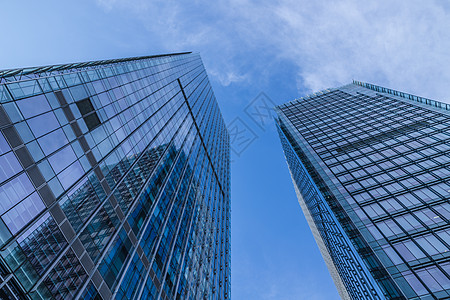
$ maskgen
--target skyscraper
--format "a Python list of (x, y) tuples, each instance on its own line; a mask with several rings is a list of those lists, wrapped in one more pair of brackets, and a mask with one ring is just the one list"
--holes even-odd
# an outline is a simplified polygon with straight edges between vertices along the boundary
[(0, 299), (13, 299), (226, 299), (230, 298), (230, 177), (229, 136), (199, 55), (191, 53), (174, 54), (0, 71)]
[(349, 85), (324, 91), (278, 106), (276, 124), (299, 202), (342, 299), (450, 299), (450, 105), (373, 85), (354, 81)]

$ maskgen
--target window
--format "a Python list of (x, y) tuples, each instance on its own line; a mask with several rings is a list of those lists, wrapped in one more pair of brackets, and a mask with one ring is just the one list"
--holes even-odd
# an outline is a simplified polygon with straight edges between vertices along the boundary
[(402, 258), (409, 262), (415, 260), (425, 257), (425, 255), (417, 246), (413, 241), (409, 240), (403, 242), (401, 242), (395, 245), (394, 246)]
[(76, 102), (76, 104), (85, 122), (87, 127), (90, 131), (94, 129), (101, 124), (98, 116), (89, 98), (86, 98), (86, 99)]
[(450, 288), (450, 281), (436, 266), (433, 266), (426, 268), (423, 270), (417, 272), (418, 277), (420, 277), (425, 284), (432, 292), (435, 292), (448, 289)]

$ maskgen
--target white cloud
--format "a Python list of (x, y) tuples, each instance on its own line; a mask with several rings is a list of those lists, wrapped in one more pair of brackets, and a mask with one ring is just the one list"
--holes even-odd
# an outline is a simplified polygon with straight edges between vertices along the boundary
[[(192, 1), (185, 3), (173, 1), (118, 0), (98, 0), (98, 4), (108, 10), (115, 9), (131, 11), (167, 49), (200, 51), (210, 74), (226, 85), (237, 82), (255, 80), (256, 75), (263, 75), (261, 65), (269, 60), (286, 59), (298, 66), (298, 80), (301, 85), (312, 91), (345, 84), (354, 79), (370, 82), (443, 100), (450, 99), (448, 85), (450, 78), (450, 14), (439, 2), (414, 0), (408, 1), (359, 1), (355, 0), (333, 1), (311, 1), (281, 0), (277, 2), (241, 0), (223, 1)], [(270, 70), (263, 76), (270, 76)]]
[(302, 8), (295, 8), (288, 0), (278, 7), (277, 13), (285, 25), (286, 35), (299, 37), (296, 39), (284, 39), (283, 44), (284, 55), (299, 63), (300, 69), (300, 78), (312, 91), (349, 82), (352, 78), (386, 85), (396, 89), (402, 89), (441, 99), (450, 99), (450, 93), (447, 87), (450, 80), (450, 42), (450, 23), (449, 12), (432, 1), (400, 1), (372, 2), (362, 5), (360, 1), (349, 0), (341, 2), (319, 2), (306, 11)]
[(231, 72), (233, 71), (223, 72), (218, 72), (217, 70), (213, 69), (213, 70), (208, 72), (210, 75), (216, 77), (220, 83), (224, 86), (228, 86), (233, 83), (245, 81), (248, 77), (248, 75), (238, 74)]

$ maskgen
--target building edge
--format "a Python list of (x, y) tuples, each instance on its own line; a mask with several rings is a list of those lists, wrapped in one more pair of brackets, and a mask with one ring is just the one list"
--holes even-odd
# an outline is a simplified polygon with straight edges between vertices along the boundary
[(335, 285), (338, 292), (342, 300), (351, 300), (351, 299), (339, 274), (325, 245), (324, 241), (321, 236), (306, 205), (305, 201), (300, 192), (296, 184), (291, 171), (288, 164), (288, 167), (291, 178), (299, 204), (304, 214), (306, 220), (308, 224), (322, 256)]

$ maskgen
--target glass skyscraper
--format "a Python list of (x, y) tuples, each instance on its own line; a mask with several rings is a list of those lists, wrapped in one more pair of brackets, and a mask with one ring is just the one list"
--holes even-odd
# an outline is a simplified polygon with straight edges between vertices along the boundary
[(339, 292), (343, 299), (450, 299), (450, 105), (373, 85), (355, 81), (349, 85), (324, 91), (278, 106), (276, 124), (299, 202)]
[(192, 52), (0, 71), (0, 299), (230, 299), (230, 160), (229, 135), (199, 55)]

